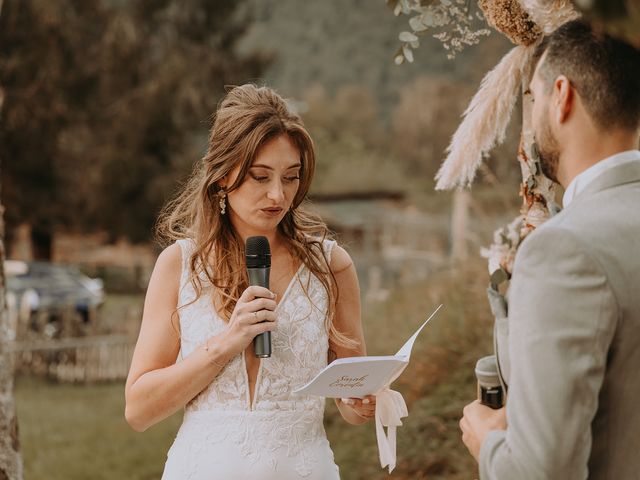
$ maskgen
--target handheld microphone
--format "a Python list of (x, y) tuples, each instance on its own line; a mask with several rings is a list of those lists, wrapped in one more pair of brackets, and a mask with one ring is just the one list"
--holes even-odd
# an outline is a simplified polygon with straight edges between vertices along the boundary
[(478, 397), (482, 404), (494, 409), (498, 409), (504, 406), (504, 399), (503, 390), (498, 372), (496, 355), (481, 357), (476, 363), (475, 372), (478, 382)]
[[(255, 236), (247, 238), (245, 249), (245, 253), (246, 263), (250, 286), (260, 286), (269, 289), (269, 278), (271, 262), (271, 257), (270, 246), (267, 238), (263, 236)], [(256, 336), (253, 341), (255, 357), (266, 358), (271, 356), (271, 332), (267, 331)]]

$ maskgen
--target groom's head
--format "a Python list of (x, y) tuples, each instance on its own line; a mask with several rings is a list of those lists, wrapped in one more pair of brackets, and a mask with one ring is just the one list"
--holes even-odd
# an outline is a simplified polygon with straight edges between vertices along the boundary
[(640, 125), (640, 51), (629, 45), (608, 35), (595, 32), (589, 25), (579, 21), (572, 21), (563, 25), (545, 39), (536, 50), (536, 66), (530, 87), (534, 102), (532, 109), (532, 124), (543, 171), (550, 178), (566, 186), (572, 175), (571, 166), (562, 164), (567, 156), (570, 161), (580, 161), (569, 157), (582, 155), (583, 148), (597, 156), (594, 147), (602, 147), (604, 155), (609, 140), (637, 138)]

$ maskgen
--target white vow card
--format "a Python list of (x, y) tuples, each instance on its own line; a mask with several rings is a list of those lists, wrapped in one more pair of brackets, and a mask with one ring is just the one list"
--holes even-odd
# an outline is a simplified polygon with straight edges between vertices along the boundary
[(326, 367), (312, 380), (307, 384), (294, 391), (296, 393), (314, 395), (330, 398), (361, 398), (367, 395), (372, 395), (389, 386), (404, 370), (408, 364), (414, 342), (421, 331), (440, 309), (443, 305), (440, 305), (406, 342), (395, 355), (387, 356), (367, 356), (343, 358), (334, 361)]

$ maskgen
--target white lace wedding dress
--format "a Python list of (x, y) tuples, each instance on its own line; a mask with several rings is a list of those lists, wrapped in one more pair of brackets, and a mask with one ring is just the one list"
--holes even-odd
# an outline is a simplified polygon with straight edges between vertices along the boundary
[[(340, 479), (323, 426), (324, 399), (291, 393), (295, 389), (307, 383), (327, 364), (328, 334), (324, 321), (328, 300), (320, 281), (303, 265), (293, 278), (277, 307), (278, 327), (272, 334), (272, 357), (261, 360), (253, 399), (249, 398), (248, 378), (244, 355), (238, 355), (229, 362), (212, 383), (186, 406), (182, 425), (167, 456), (162, 480), (286, 480), (290, 479), (319, 480)], [(205, 293), (196, 302), (180, 309), (181, 347), (180, 358), (185, 357), (211, 336), (221, 332), (227, 325), (213, 310), (210, 296)], [(179, 240), (182, 251), (182, 273), (179, 299), (180, 305), (188, 305), (196, 295), (189, 279), (188, 261), (192, 246), (191, 240)], [(335, 242), (325, 241), (324, 247), (328, 256)]]

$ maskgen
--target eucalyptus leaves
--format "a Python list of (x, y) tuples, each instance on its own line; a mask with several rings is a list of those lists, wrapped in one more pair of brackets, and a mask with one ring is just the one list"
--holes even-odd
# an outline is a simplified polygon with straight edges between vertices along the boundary
[(430, 2), (419, 0), (387, 0), (387, 4), (392, 8), (396, 16), (403, 14), (412, 16), (409, 20), (410, 31), (404, 31), (399, 34), (399, 38), (402, 44), (394, 58), (395, 63), (399, 65), (406, 61), (413, 62), (413, 50), (419, 47), (419, 36), (425, 34), (430, 30), (441, 29), (433, 36), (442, 42), (444, 47), (448, 51), (447, 57), (451, 59), (466, 46), (479, 43), (481, 37), (490, 34), (490, 30), (484, 28), (478, 29), (473, 25), (474, 19), (483, 20), (482, 15), (477, 11), (472, 13), (469, 0), (434, 0)]

